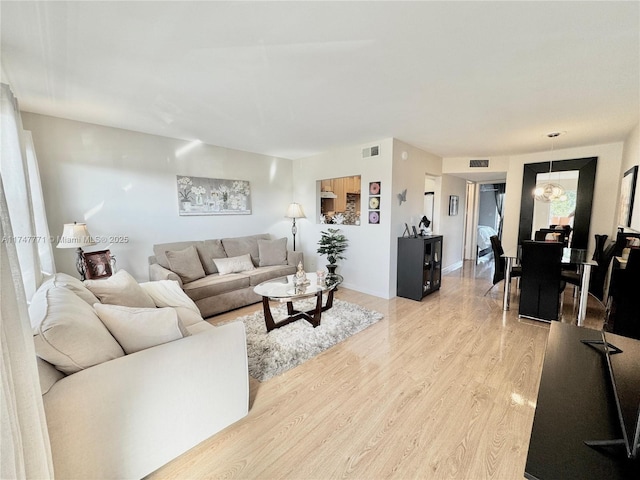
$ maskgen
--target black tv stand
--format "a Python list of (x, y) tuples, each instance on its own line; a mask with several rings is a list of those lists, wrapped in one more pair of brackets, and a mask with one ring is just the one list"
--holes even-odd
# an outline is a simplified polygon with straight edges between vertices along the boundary
[[(640, 479), (640, 461), (619, 453), (620, 440), (595, 440), (593, 447), (585, 445), (585, 439), (621, 439), (622, 435), (617, 419), (616, 404), (609, 384), (607, 363), (602, 355), (594, 354), (593, 349), (604, 351), (601, 332), (558, 322), (552, 322), (546, 350), (524, 475), (529, 480), (582, 480), (586, 479), (635, 480)], [(607, 340), (624, 350), (626, 354), (629, 339), (607, 334)]]

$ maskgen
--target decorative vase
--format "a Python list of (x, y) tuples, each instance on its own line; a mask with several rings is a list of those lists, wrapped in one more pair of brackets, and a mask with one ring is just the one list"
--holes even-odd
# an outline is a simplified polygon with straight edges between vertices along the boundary
[(185, 212), (187, 212), (191, 211), (191, 202), (189, 201), (183, 201), (182, 203), (182, 207)]
[(335, 275), (335, 272), (337, 268), (337, 264), (327, 264), (326, 267), (328, 271), (329, 275)]

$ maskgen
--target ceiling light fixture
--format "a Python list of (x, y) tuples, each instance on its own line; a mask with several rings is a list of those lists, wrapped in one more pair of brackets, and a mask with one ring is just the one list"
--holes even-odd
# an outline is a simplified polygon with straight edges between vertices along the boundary
[[(533, 195), (535, 200), (540, 202), (549, 203), (553, 201), (566, 201), (568, 197), (567, 196), (564, 187), (558, 183), (552, 182), (550, 177), (546, 183), (537, 183), (533, 191)], [(551, 139), (551, 153), (554, 149), (554, 140), (565, 132), (552, 132), (545, 135)], [(550, 160), (549, 174), (551, 177), (553, 160)]]

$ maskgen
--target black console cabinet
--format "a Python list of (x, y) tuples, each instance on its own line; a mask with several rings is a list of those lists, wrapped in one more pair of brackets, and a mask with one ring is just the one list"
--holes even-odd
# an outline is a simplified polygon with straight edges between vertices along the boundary
[(425, 296), (439, 289), (441, 284), (442, 241), (444, 237), (437, 235), (432, 236), (406, 237), (398, 237), (397, 285), (397, 295), (403, 297), (419, 301)]
[[(600, 331), (553, 321), (551, 325), (544, 360), (524, 475), (526, 479), (535, 480), (628, 480), (640, 478), (640, 460), (628, 460), (623, 447), (597, 449), (586, 446), (585, 441), (618, 439), (622, 437), (616, 411), (616, 403), (604, 355), (595, 348), (585, 345), (582, 341), (602, 340)], [(623, 369), (616, 374), (618, 386), (636, 393), (625, 398), (632, 398), (632, 415), (637, 415), (637, 402), (640, 385), (637, 381), (639, 341), (607, 333), (607, 341), (622, 349), (622, 353), (613, 356), (617, 365)], [(626, 402), (620, 401), (627, 412)]]

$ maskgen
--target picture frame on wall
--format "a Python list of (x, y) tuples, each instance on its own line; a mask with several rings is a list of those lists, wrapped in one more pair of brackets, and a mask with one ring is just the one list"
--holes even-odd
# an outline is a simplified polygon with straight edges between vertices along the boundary
[(459, 203), (459, 196), (457, 195), (450, 195), (449, 200), (449, 216), (454, 216), (458, 215)]
[(251, 193), (250, 182), (245, 180), (231, 180), (177, 175), (176, 179), (178, 199), (179, 215), (184, 216), (209, 215), (235, 215), (240, 214), (247, 215), (251, 214)]
[(618, 222), (619, 226), (630, 227), (632, 218), (634, 198), (635, 198), (636, 185), (638, 173), (638, 166), (634, 166), (625, 172), (622, 179), (619, 206), (619, 211)]

